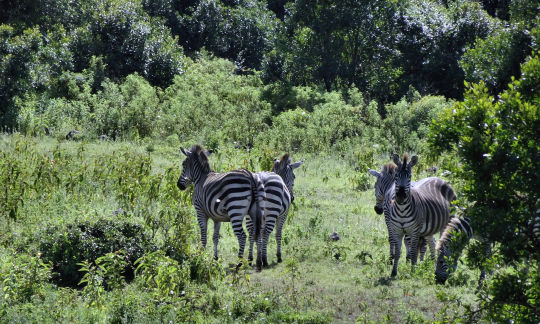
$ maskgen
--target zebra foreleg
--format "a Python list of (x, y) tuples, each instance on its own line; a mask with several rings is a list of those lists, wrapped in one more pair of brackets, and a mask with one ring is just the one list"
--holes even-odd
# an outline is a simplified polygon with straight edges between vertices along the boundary
[(199, 226), (201, 231), (201, 241), (203, 249), (207, 248), (206, 247), (207, 239), (207, 228), (208, 218), (203, 214), (201, 214), (197, 213), (197, 217)]
[(218, 249), (219, 235), (221, 223), (222, 222), (214, 221), (214, 231), (213, 235), (214, 253), (214, 259), (217, 260), (218, 260)]
[(400, 256), (401, 252), (401, 247), (403, 240), (403, 236), (405, 235), (401, 232), (394, 231), (394, 240), (396, 243), (394, 247), (393, 264), (392, 272), (391, 273), (391, 277), (395, 277), (397, 274), (397, 270)]

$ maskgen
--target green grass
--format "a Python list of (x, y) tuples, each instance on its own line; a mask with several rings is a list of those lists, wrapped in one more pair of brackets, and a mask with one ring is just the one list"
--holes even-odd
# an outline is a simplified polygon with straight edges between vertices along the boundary
[[(340, 323), (361, 322), (442, 322), (461, 317), (464, 305), (475, 305), (474, 289), (478, 274), (461, 265), (455, 279), (445, 286), (435, 285), (433, 277), (434, 264), (431, 260), (421, 261), (413, 273), (402, 255), (398, 276), (394, 279), (390, 278), (389, 252), (386, 227), (383, 218), (373, 212), (374, 196), (372, 189), (362, 192), (355, 189), (355, 161), (331, 155), (297, 155), (292, 156), (295, 161), (305, 158), (305, 163), (296, 171), (295, 202), (284, 229), (282, 250), (284, 263), (276, 263), (274, 234), (271, 238), (268, 253), (270, 266), (259, 273), (248, 267), (236, 274), (232, 270), (237, 262), (237, 241), (229, 224), (222, 225), (219, 246), (219, 264), (225, 269), (225, 277), (209, 283), (189, 282), (183, 297), (158, 296), (147, 284), (137, 277), (123, 288), (104, 292), (99, 304), (92, 304), (80, 289), (60, 288), (43, 281), (31, 297), (21, 302), (14, 302), (4, 295), (0, 300), (0, 318), (11, 321), (50, 322), (60, 321), (97, 322), (127, 321), (142, 322), (168, 321), (233, 322), (255, 321), (264, 322), (333, 322)], [(42, 230), (49, 225), (61, 225), (83, 220), (90, 221), (100, 218), (132, 222), (148, 226), (148, 219), (158, 219), (157, 213), (166, 208), (164, 200), (147, 202), (143, 199), (149, 193), (141, 190), (133, 208), (125, 215), (113, 215), (118, 208), (129, 209), (119, 197), (113, 181), (86, 176), (74, 189), (61, 186), (49, 194), (28, 194), (16, 220), (3, 221), (0, 239), (3, 257), (25, 252), (33, 257), (39, 252), (36, 243)], [(63, 153), (72, 155), (72, 163), (87, 163), (89, 169), (113, 167), (98, 159), (124, 153), (132, 156), (150, 154), (152, 166), (151, 175), (161, 176), (170, 168), (179, 168), (182, 158), (177, 148), (156, 144), (149, 154), (145, 146), (134, 143), (83, 143), (23, 138), (35, 152), (49, 154), (58, 146)], [(257, 156), (230, 149), (209, 158), (215, 169), (243, 167)], [(185, 197), (179, 208), (189, 214), (192, 233), (189, 237), (190, 251), (197, 251), (200, 235), (193, 208)], [(163, 217), (154, 239), (158, 245), (168, 236), (172, 220)], [(14, 136), (1, 136), (0, 149), (7, 152), (13, 149)], [(201, 257), (211, 263), (212, 242), (209, 238), (207, 250)], [(328, 238), (335, 231), (341, 239), (335, 242)], [(209, 222), (210, 239), (213, 225)], [(99, 160), (103, 165), (93, 163)]]

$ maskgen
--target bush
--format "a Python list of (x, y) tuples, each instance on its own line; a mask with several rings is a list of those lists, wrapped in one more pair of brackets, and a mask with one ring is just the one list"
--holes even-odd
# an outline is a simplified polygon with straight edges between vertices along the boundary
[(44, 287), (51, 276), (51, 265), (43, 261), (39, 255), (35, 256), (31, 256), (27, 254), (16, 254), (15, 251), (5, 250), (1, 252), (2, 260), (0, 264), (0, 288), (2, 292), (1, 299), (10, 304), (25, 302), (29, 302), (32, 297), (41, 294)]
[(102, 219), (92, 224), (88, 222), (70, 224), (64, 227), (53, 226), (46, 229), (39, 235), (39, 247), (45, 262), (52, 262), (54, 274), (53, 279), (56, 283), (65, 286), (76, 287), (84, 276), (79, 270), (80, 266), (78, 264), (84, 261), (93, 262), (108, 253), (122, 250), (126, 253), (127, 264), (124, 275), (128, 281), (134, 277), (134, 262), (146, 253), (156, 249), (144, 232), (143, 226), (127, 223)]
[(460, 163), (455, 165), (453, 170), (464, 182), (463, 191), (464, 197), (469, 205), (465, 211), (465, 216), (469, 217), (476, 234), (492, 243), (500, 243), (491, 260), (486, 260), (486, 255), (469, 252), (469, 257), (478, 268), (487, 266), (488, 270), (498, 268), (503, 264), (513, 269), (508, 275), (497, 274), (482, 298), (489, 317), (498, 321), (524, 319), (523, 322), (538, 322), (538, 296), (534, 289), (521, 289), (520, 279), (528, 281), (539, 273), (534, 264), (540, 260), (540, 247), (533, 231), (538, 207), (539, 195), (538, 154), (540, 109), (540, 59), (532, 56), (521, 68), (521, 79), (513, 81), (497, 100), (490, 96), (484, 83), (471, 86), (465, 95), (464, 101), (444, 110), (436, 121), (432, 124), (428, 138), (432, 155), (439, 156), (442, 152), (453, 151)]
[(410, 102), (404, 98), (398, 103), (386, 106), (387, 114), (386, 118), (383, 122), (384, 135), (391, 144), (393, 148), (394, 152), (404, 152), (409, 151), (422, 152), (424, 140), (427, 136), (429, 126), (438, 113), (445, 108), (450, 107), (453, 103), (440, 96), (426, 96), (414, 101)]

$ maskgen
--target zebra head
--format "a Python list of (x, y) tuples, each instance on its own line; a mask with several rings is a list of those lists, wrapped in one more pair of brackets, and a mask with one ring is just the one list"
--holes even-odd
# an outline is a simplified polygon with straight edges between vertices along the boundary
[(407, 164), (408, 154), (404, 154), (403, 163), (397, 154), (393, 154), (393, 160), (397, 166), (397, 170), (394, 181), (395, 181), (395, 199), (398, 204), (403, 204), (409, 199), (410, 195), (411, 179), (412, 173), (411, 168), (418, 163), (418, 158), (415, 154)]
[(292, 190), (294, 186), (294, 182), (295, 178), (294, 169), (299, 167), (305, 162), (301, 161), (292, 163), (292, 159), (287, 152), (281, 159), (275, 159), (273, 167), (271, 171), (281, 176), (286, 185), (292, 195)]
[(435, 274), (435, 278), (437, 283), (441, 284), (445, 284), (445, 283), (449, 276), (448, 265), (450, 254), (450, 250), (447, 246), (447, 244), (443, 244), (438, 246), (439, 250), (439, 254), (437, 260)]
[(370, 174), (376, 177), (375, 189), (376, 203), (374, 207), (375, 212), (379, 215), (383, 213), (383, 203), (385, 196), (386, 192), (390, 189), (394, 182), (395, 172), (397, 167), (394, 163), (390, 162), (382, 167), (381, 173), (375, 170), (369, 169)]
[(181, 147), (181, 151), (186, 157), (182, 164), (182, 172), (178, 180), (177, 185), (180, 190), (185, 190), (191, 183), (200, 179), (202, 175), (208, 174), (210, 170), (208, 159), (210, 152), (206, 151), (199, 145), (194, 145), (189, 151)]

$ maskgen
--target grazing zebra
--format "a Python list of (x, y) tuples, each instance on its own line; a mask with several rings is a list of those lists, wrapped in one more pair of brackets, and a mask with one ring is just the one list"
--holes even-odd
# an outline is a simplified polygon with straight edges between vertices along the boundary
[(201, 231), (201, 240), (204, 248), (207, 244), (207, 222), (210, 217), (214, 222), (214, 233), (213, 237), (214, 249), (214, 258), (218, 259), (218, 248), (219, 233), (221, 222), (230, 222), (239, 243), (239, 250), (238, 257), (242, 259), (244, 252), (246, 235), (243, 229), (243, 218), (252, 208), (255, 227), (254, 234), (258, 246), (257, 269), (261, 268), (261, 256), (262, 239), (260, 232), (263, 225), (263, 213), (265, 194), (263, 184), (257, 175), (245, 170), (236, 170), (224, 173), (216, 173), (211, 171), (206, 151), (199, 145), (194, 145), (190, 150), (180, 149), (187, 158), (182, 162), (183, 169), (177, 184), (179, 190), (185, 190), (190, 183), (194, 181), (193, 203), (197, 214), (197, 218)]
[(454, 217), (447, 226), (439, 240), (436, 248), (439, 252), (439, 253), (436, 265), (435, 276), (437, 283), (444, 284), (450, 274), (448, 262), (452, 256), (452, 271), (456, 269), (459, 256), (466, 245), (473, 236), (473, 231), (468, 218)]
[[(257, 173), (264, 185), (266, 197), (264, 213), (265, 225), (265, 230), (263, 234), (262, 261), (264, 266), (268, 266), (267, 259), (267, 246), (271, 232), (277, 224), (275, 238), (276, 236), (277, 250), (276, 254), (278, 262), (282, 262), (281, 251), (281, 243), (282, 231), (290, 205), (294, 199), (293, 190), (295, 177), (294, 170), (303, 164), (303, 161), (293, 163), (289, 154), (285, 154), (281, 160), (275, 158), (272, 172), (261, 172)], [(252, 260), (253, 242), (251, 217), (247, 217), (246, 223), (250, 236), (250, 247), (248, 260)]]
[[(369, 168), (369, 173), (375, 177), (376, 177), (375, 189), (376, 203), (374, 207), (375, 212), (380, 215), (385, 210), (389, 210), (389, 208), (384, 209), (383, 204), (390, 204), (390, 202), (384, 199), (388, 190), (393, 190), (395, 171), (397, 167), (394, 163), (390, 162), (390, 163), (383, 165), (381, 172)], [(394, 250), (397, 243), (393, 241), (394, 237), (390, 223), (390, 217), (388, 212), (384, 213), (386, 226), (389, 234), (388, 236), (390, 248), (390, 260), (393, 260)], [(423, 260), (426, 249), (426, 238), (421, 237), (418, 245), (419, 247), (420, 260)], [(410, 253), (409, 249), (410, 243), (410, 236), (406, 234), (405, 237), (405, 244), (407, 251), (407, 259), (410, 259)], [(434, 260), (435, 255), (434, 248), (431, 252), (432, 259)], [(429, 236), (427, 239), (433, 240), (433, 236)]]
[[(397, 276), (397, 270), (403, 237), (406, 233), (411, 236), (410, 245), (410, 255), (413, 269), (417, 261), (418, 245), (420, 237), (428, 237), (443, 231), (452, 216), (450, 212), (451, 202), (457, 198), (451, 186), (442, 179), (433, 177), (422, 179), (411, 186), (412, 167), (418, 162), (417, 156), (413, 156), (409, 164), (406, 153), (402, 162), (397, 154), (393, 154), (393, 160), (397, 167), (395, 172), (394, 183), (394, 190), (389, 190), (385, 198), (389, 203), (383, 206), (389, 214), (389, 219), (393, 240), (396, 244), (394, 251), (394, 262), (391, 277)], [(432, 239), (429, 245), (433, 244)]]

